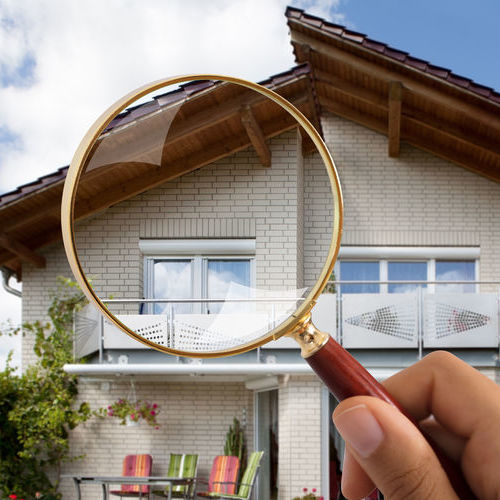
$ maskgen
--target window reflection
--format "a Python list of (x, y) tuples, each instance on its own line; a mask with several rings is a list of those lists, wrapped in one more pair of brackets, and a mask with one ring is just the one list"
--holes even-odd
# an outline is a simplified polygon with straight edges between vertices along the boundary
[[(242, 288), (238, 287), (238, 298), (245, 298), (249, 297), (250, 289), (250, 260), (214, 260), (210, 259), (207, 263), (207, 298), (217, 299), (226, 297), (232, 282), (247, 288)], [(208, 303), (208, 311), (211, 313), (218, 313), (222, 309), (223, 303)], [(248, 309), (248, 304), (243, 303), (234, 303), (234, 308), (229, 304), (224, 307), (227, 309), (240, 311)]]
[[(154, 277), (153, 298), (170, 299), (181, 299), (192, 298), (192, 260), (158, 260), (154, 262)], [(175, 313), (190, 313), (192, 308), (192, 304), (173, 303), (173, 309)], [(153, 308), (154, 314), (165, 314), (169, 309), (169, 305), (165, 303), (155, 303)]]
[[(351, 262), (342, 261), (340, 264), (340, 277), (341, 281), (380, 281), (379, 261), (355, 261)], [(341, 285), (341, 293), (379, 293), (380, 289), (380, 284), (373, 284), (361, 283), (359, 284), (345, 284)]]
[[(475, 261), (436, 261), (436, 281), (475, 281)], [(475, 284), (449, 284), (436, 285), (436, 292), (463, 293), (473, 293), (475, 290)]]
[[(427, 281), (427, 262), (403, 262), (399, 261), (397, 262), (388, 262), (388, 281)], [(422, 285), (406, 283), (404, 284), (389, 284), (388, 289), (389, 293), (409, 293), (420, 287), (426, 288), (426, 285)]]

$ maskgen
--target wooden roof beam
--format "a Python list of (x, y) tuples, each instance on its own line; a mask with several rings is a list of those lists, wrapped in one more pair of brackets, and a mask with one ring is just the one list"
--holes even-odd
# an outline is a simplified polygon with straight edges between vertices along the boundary
[[(401, 122), (409, 122), (457, 141), (471, 147), (479, 150), (483, 154), (492, 155), (490, 154), (500, 155), (500, 147), (496, 144), (480, 136), (475, 135), (471, 132), (466, 133), (453, 124), (441, 122), (422, 112), (415, 109), (411, 109), (406, 106), (401, 112)], [(359, 89), (353, 85), (337, 78), (333, 79), (334, 85), (325, 80), (328, 78), (326, 73), (320, 72), (320, 82), (343, 94), (375, 107), (385, 112), (389, 112), (388, 102), (375, 92), (363, 89)], [(377, 131), (387, 134), (389, 129)], [(319, 101), (324, 105), (326, 98), (324, 98)], [(363, 116), (359, 113), (359, 120)], [(407, 90), (402, 88), (403, 92)]]
[(388, 114), (388, 153), (390, 157), (399, 157), (400, 149), (401, 125), (402, 92), (402, 86), (400, 82), (392, 81), (389, 85)]
[(320, 97), (320, 104), (328, 111), (334, 114), (365, 126), (375, 131), (385, 135), (387, 134), (387, 124), (377, 118), (368, 116), (368, 115), (355, 110), (345, 105), (323, 97)]
[(271, 167), (271, 152), (266, 142), (266, 140), (261, 128), (256, 119), (252, 111), (250, 106), (243, 106), (240, 110), (241, 121), (254, 148), (260, 160), (261, 164), (265, 167)]
[(21, 260), (29, 262), (39, 268), (44, 268), (46, 264), (46, 259), (32, 250), (22, 243), (8, 236), (4, 232), (0, 236), (0, 246), (4, 248), (19, 257)]

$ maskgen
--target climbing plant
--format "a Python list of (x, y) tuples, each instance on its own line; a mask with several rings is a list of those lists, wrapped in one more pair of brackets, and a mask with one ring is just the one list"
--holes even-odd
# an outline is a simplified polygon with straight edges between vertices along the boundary
[(63, 371), (64, 364), (72, 362), (72, 326), (73, 310), (83, 305), (83, 295), (74, 282), (60, 277), (58, 289), (53, 293), (48, 311), (49, 321), (38, 321), (24, 323), (21, 330), (0, 332), (4, 335), (21, 334), (33, 336), (34, 342), (33, 349), (36, 360), (20, 375), (16, 374), (9, 357), (5, 368), (0, 374), (0, 496), (15, 495), (19, 498), (38, 498), (42, 495), (46, 498), (60, 498), (58, 491), (62, 463), (76, 458), (70, 455), (69, 444), (69, 431), (93, 415), (87, 402), (76, 405), (77, 392), (77, 378)]

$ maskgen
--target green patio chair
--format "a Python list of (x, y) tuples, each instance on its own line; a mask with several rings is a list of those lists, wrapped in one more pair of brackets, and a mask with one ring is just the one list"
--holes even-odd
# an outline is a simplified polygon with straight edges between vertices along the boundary
[(252, 491), (258, 472), (260, 466), (260, 462), (264, 453), (263, 451), (256, 451), (251, 454), (246, 468), (241, 479), (241, 481), (237, 486), (237, 494), (232, 494), (213, 492), (206, 493), (206, 497), (221, 499), (226, 499), (247, 500), (250, 498)]
[[(173, 485), (172, 489), (172, 498), (180, 498), (191, 499), (195, 497), (198, 454), (170, 454), (169, 466), (167, 474), (167, 477), (178, 478), (192, 478), (193, 480), (188, 484)], [(152, 494), (163, 497), (168, 497), (168, 486), (163, 490), (154, 490)]]

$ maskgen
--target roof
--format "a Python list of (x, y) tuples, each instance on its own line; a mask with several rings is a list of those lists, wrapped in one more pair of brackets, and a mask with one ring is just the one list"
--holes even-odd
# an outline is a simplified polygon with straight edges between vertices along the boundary
[(398, 157), (400, 142), (404, 141), (492, 180), (500, 182), (500, 94), (491, 89), (403, 52), (371, 39), (364, 35), (308, 14), (302, 10), (289, 7), (286, 12), (294, 53), (298, 63), (309, 62), (312, 68), (317, 96), (322, 109), (360, 124), (388, 136), (388, 154)]
[(408, 53), (398, 49), (391, 47), (384, 43), (372, 39), (361, 33), (347, 29), (340, 25), (332, 23), (318, 17), (307, 14), (303, 10), (291, 7), (287, 7), (286, 15), (290, 21), (298, 21), (310, 27), (361, 46), (366, 49), (423, 72), (468, 90), (499, 104), (500, 102), (500, 93), (491, 88), (477, 83), (468, 78), (456, 74), (449, 69), (437, 66), (427, 61), (412, 56)]

